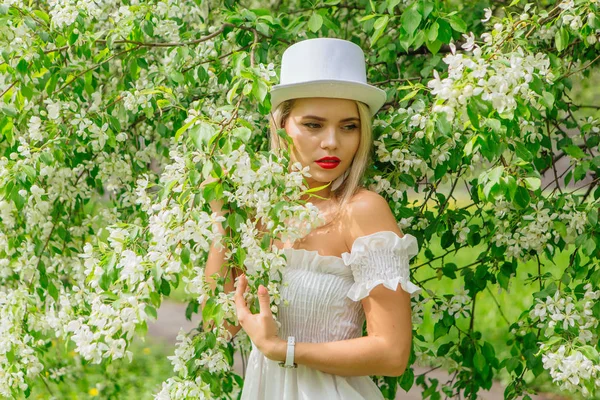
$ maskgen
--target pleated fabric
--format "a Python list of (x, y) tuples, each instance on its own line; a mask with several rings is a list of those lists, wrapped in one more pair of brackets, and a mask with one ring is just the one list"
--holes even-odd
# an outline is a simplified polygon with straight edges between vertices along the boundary
[[(281, 325), (277, 335), (286, 341), (288, 336), (295, 336), (296, 342), (323, 343), (361, 337), (365, 316), (360, 300), (366, 297), (374, 287), (382, 284), (392, 290), (397, 290), (398, 285), (411, 294), (416, 294), (421, 290), (409, 280), (408, 260), (418, 253), (418, 243), (414, 236), (407, 234), (401, 237), (390, 231), (381, 231), (370, 235), (359, 237), (354, 242), (350, 253), (344, 253), (341, 257), (320, 255), (317, 251), (301, 249), (284, 249), (287, 261), (280, 287), (281, 300), (278, 319)], [(376, 400), (383, 399), (381, 392), (369, 376), (350, 377), (333, 375), (299, 364), (297, 368), (281, 368), (277, 362), (265, 357), (253, 343), (248, 360), (241, 400), (311, 400), (315, 399), (340, 400)]]

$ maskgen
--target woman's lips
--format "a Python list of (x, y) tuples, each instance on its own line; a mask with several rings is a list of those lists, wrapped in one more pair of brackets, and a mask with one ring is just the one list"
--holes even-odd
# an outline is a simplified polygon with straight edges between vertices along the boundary
[(318, 160), (320, 161), (316, 161), (316, 164), (325, 169), (333, 169), (337, 167), (340, 163), (340, 161), (328, 160), (327, 161), (323, 160)]

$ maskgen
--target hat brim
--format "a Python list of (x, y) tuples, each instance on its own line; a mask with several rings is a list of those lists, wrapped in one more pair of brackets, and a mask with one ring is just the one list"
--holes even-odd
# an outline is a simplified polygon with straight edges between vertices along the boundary
[(386, 101), (387, 96), (385, 91), (368, 84), (359, 82), (328, 80), (318, 80), (314, 81), (280, 85), (276, 85), (271, 88), (271, 103), (273, 111), (281, 102), (291, 99), (316, 97), (337, 98), (355, 100), (360, 101), (368, 105), (372, 117), (376, 114)]

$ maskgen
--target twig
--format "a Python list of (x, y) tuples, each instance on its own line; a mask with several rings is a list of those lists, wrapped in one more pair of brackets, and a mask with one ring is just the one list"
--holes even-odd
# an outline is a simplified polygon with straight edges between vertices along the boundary
[(374, 82), (373, 85), (381, 85), (386, 84), (392, 82), (404, 82), (414, 80), (421, 80), (424, 78), (418, 77), (410, 77), (406, 78), (399, 78), (389, 79), (382, 81)]
[[(225, 28), (230, 27), (234, 27), (236, 26), (230, 23), (225, 23), (218, 29), (214, 32), (208, 35), (195, 40), (190, 41), (186, 42), (166, 42), (162, 43), (150, 42), (143, 42), (128, 40), (117, 40), (112, 43), (119, 44), (124, 43), (137, 45), (139, 47), (173, 47), (188, 46), (198, 44), (204, 42), (213, 38), (217, 36), (223, 32)], [(106, 40), (98, 40), (95, 42), (102, 43), (106, 43)]]
[(476, 297), (477, 293), (475, 293), (473, 297), (472, 303), (471, 316), (469, 326), (469, 332), (472, 334), (474, 327), (475, 308), (476, 304)]
[(537, 262), (538, 277), (539, 285), (539, 290), (541, 291), (543, 290), (543, 286), (541, 272), (541, 261), (540, 261), (538, 253), (536, 252), (535, 254)]
[(233, 54), (244, 50), (251, 46), (250, 44), (247, 45), (239, 49), (234, 50), (228, 53), (212, 59), (204, 60), (200, 62), (193, 64), (193, 65), (182, 70), (182, 74), (200, 65), (210, 62), (216, 61), (220, 59), (222, 59), (228, 56)]
[[(462, 270), (484, 262), (489, 261), (485, 258), (482, 259), (467, 265), (456, 269), (456, 271), (460, 271)], [(428, 278), (421, 281), (418, 283), (421, 285), (429, 281), (434, 279), (438, 279), (437, 275), (432, 277)]]
[(75, 76), (61, 87), (53, 92), (52, 95), (54, 95), (59, 92), (61, 91), (71, 84), (77, 79), (86, 73), (93, 70), (97, 68), (103, 64), (123, 54), (139, 49), (140, 46), (138, 46), (123, 51), (113, 55), (105, 60), (81, 72)]
[(255, 30), (253, 30), (254, 39), (253, 43), (251, 47), (250, 56), (250, 66), (253, 67), (255, 66), (255, 47), (258, 43), (258, 32)]
[(592, 65), (595, 62), (600, 59), (600, 55), (599, 55), (596, 57), (586, 65), (580, 68), (560, 77), (560, 79), (563, 79), (570, 76), (574, 74), (582, 71), (586, 69)]
[(43, 375), (40, 374), (39, 376), (46, 387), (48, 391), (52, 397), (56, 397), (51, 389), (43, 376)]
[(411, 271), (414, 271), (426, 265), (431, 265), (432, 262), (441, 258), (443, 258), (449, 254), (453, 252), (455, 252), (461, 248), (468, 246), (465, 244), (463, 245), (451, 250), (449, 250), (445, 253), (439, 256), (433, 258), (428, 261), (418, 265), (411, 268)]
[(66, 50), (70, 48), (72, 46), (68, 45), (66, 45), (64, 46), (59, 48), (47, 50), (44, 51), (45, 54), (48, 54), (54, 52)]
[(446, 207), (452, 195), (459, 180), (461, 173), (459, 169), (456, 179), (453, 184), (449, 193), (444, 202), (440, 208), (438, 212), (438, 216), (442, 214)]
[(337, 5), (322, 5), (311, 8), (293, 10), (287, 11), (287, 14), (296, 14), (306, 12), (313, 12), (318, 9), (336, 7), (340, 9), (357, 10), (364, 11), (367, 9), (361, 7), (339, 4), (335, 4)]
[(438, 367), (434, 367), (427, 371), (422, 373), (422, 374), (417, 375), (417, 377), (422, 376), (424, 376), (442, 367), (440, 366), (436, 366)]
[(497, 307), (500, 314), (507, 324), (510, 326), (510, 321), (508, 320), (503, 312), (499, 303), (491, 291), (489, 287), (486, 286), (486, 289), (491, 296), (493, 300)]
[[(562, 190), (560, 187), (559, 180), (557, 174), (556, 166), (553, 160), (552, 161), (552, 166), (554, 174), (556, 185), (556, 187), (562, 195)], [(546, 120), (546, 126), (548, 138), (550, 142), (551, 144), (552, 142), (550, 135), (550, 129), (549, 122), (550, 121)]]
[(4, 96), (4, 94), (6, 94), (10, 89), (16, 85), (17, 81), (14, 81), (5, 91), (0, 94), (0, 98)]

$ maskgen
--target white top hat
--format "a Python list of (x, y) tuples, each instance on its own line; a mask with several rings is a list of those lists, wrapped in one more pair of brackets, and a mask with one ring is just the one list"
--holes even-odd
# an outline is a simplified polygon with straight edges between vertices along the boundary
[(286, 49), (282, 57), (280, 84), (273, 86), (270, 91), (273, 110), (283, 101), (296, 98), (319, 97), (351, 99), (360, 101), (368, 105), (373, 117), (386, 101), (386, 92), (366, 83), (366, 71), (364, 54), (361, 48), (353, 42), (334, 38), (315, 38), (297, 42)]

